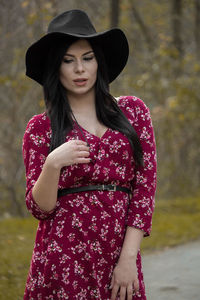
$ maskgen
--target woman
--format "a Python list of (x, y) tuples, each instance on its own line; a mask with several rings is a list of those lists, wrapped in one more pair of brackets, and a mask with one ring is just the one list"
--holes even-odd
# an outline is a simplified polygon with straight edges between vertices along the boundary
[(141, 266), (140, 245), (142, 238), (150, 233), (156, 183), (156, 159), (154, 135), (149, 110), (140, 99), (130, 96), (121, 96), (118, 101), (109, 94), (109, 85), (119, 74), (125, 66), (128, 56), (128, 44), (124, 33), (119, 29), (113, 29), (97, 34), (86, 13), (79, 10), (72, 10), (61, 14), (51, 21), (47, 34), (29, 48), (26, 55), (26, 74), (43, 86), (46, 106), (46, 112), (35, 116), (28, 122), (23, 141), (23, 152), (27, 180), (26, 203), (29, 210), (39, 221), (35, 244), (25, 292), (24, 299), (100, 299), (104, 300), (125, 299), (146, 299)]

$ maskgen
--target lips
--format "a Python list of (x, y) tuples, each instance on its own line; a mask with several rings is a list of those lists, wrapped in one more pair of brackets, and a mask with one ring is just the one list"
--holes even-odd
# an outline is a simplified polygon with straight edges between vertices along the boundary
[(87, 81), (87, 78), (78, 78), (73, 81), (75, 82), (80, 82)]
[(73, 80), (76, 86), (83, 86), (87, 84), (87, 78), (75, 78), (77, 79)]
[(78, 78), (74, 80), (73, 80), (76, 85), (81, 86), (85, 85), (86, 84), (88, 79), (86, 78)]

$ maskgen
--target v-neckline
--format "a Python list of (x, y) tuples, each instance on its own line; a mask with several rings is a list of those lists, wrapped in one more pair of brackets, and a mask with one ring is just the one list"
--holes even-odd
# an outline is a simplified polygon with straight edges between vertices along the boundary
[[(82, 130), (86, 132), (90, 135), (96, 138), (97, 139), (102, 140), (105, 136), (110, 130), (109, 126), (104, 132), (102, 136), (100, 137), (90, 132), (83, 127), (79, 124), (78, 124)], [(43, 113), (45, 115), (49, 122), (49, 124), (50, 122), (51, 124), (50, 119), (46, 111)], [(77, 121), (73, 120), (74, 124), (76, 124), (77, 128), (78, 127), (76, 122)]]
[[(102, 136), (100, 137), (94, 134), (87, 130), (79, 124), (80, 128), (84, 131), (88, 133), (90, 135), (91, 135), (96, 138), (100, 140), (104, 138), (104, 137), (110, 129), (109, 127), (105, 130)], [(75, 120), (74, 122), (76, 123)]]

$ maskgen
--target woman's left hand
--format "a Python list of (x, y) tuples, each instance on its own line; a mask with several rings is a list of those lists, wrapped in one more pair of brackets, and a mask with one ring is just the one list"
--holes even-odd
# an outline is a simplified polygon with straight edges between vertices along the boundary
[(121, 300), (132, 300), (133, 294), (138, 292), (139, 290), (139, 283), (138, 279), (137, 272), (136, 260), (134, 259), (125, 258), (120, 260), (114, 269), (110, 288), (112, 289), (111, 300), (116, 300), (116, 298), (119, 291), (120, 299)]

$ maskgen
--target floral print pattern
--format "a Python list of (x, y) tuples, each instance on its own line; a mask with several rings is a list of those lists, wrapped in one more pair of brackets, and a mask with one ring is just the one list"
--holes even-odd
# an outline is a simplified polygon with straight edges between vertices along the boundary
[[(56, 208), (49, 212), (42, 211), (33, 199), (32, 189), (39, 176), (48, 153), (50, 144), (51, 132), (50, 122), (46, 113), (34, 116), (28, 123), (23, 140), (23, 154), (26, 171), (27, 184), (26, 193), (26, 204), (28, 209), (39, 222), (33, 253), (24, 296), (25, 300), (94, 299), (109, 300), (111, 296), (110, 284), (113, 270), (118, 260), (122, 247), (127, 225), (143, 230), (146, 236), (150, 235), (156, 185), (156, 155), (154, 134), (149, 110), (140, 98), (129, 96), (121, 96), (118, 100), (118, 105), (135, 129), (140, 139), (144, 155), (144, 167), (136, 167), (134, 162), (132, 149), (126, 136), (119, 132), (108, 128), (101, 138), (90, 133), (83, 128), (82, 129), (90, 145), (90, 156), (93, 160), (88, 164), (81, 164), (73, 165), (62, 168), (59, 181), (58, 188), (64, 188), (82, 186), (90, 184), (116, 184), (132, 189), (131, 197), (126, 193), (119, 191), (89, 191), (66, 195), (57, 199)], [(137, 266), (140, 288), (138, 296), (133, 295), (133, 300), (146, 300), (142, 269), (140, 251), (137, 257)], [(79, 128), (73, 128), (66, 137), (66, 141), (73, 139), (84, 139)]]

